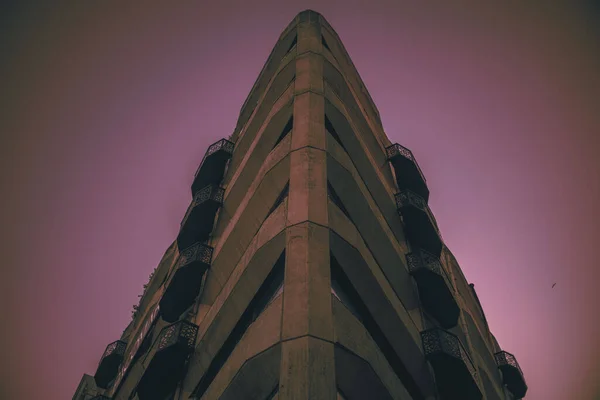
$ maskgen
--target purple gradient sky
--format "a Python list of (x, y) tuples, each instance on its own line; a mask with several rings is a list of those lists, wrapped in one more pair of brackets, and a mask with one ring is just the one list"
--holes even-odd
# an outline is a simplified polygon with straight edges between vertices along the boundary
[(0, 208), (3, 316), (0, 399), (69, 399), (83, 373), (93, 373), (106, 344), (117, 339), (129, 321), (132, 305), (175, 234), (190, 199), (189, 184), (208, 144), (232, 132), (241, 106), (281, 31), (300, 10), (311, 8), (323, 14), (339, 34), (378, 107), (388, 136), (413, 150), (428, 180), (432, 206), (445, 240), (476, 289), (500, 345), (517, 355), (530, 388), (528, 400), (600, 399), (600, 311), (600, 279), (596, 251), (600, 238), (600, 167), (596, 156), (600, 147), (600, 21), (598, 9), (578, 2), (502, 2), (503, 6), (481, 6), (479, 2), (427, 2), (374, 1), (271, 1), (158, 5), (142, 2), (124, 7), (120, 2), (80, 2), (66, 6), (6, 6), (0, 17), (2, 56), (0, 172), (3, 204)]

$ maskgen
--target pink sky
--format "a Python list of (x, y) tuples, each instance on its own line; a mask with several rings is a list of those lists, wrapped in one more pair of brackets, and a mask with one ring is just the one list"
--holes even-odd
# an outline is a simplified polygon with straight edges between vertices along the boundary
[(600, 290), (596, 251), (600, 238), (600, 169), (597, 153), (600, 148), (600, 11), (576, 2), (502, 2), (486, 8), (479, 2), (432, 2), (368, 1), (266, 1), (160, 6), (145, 1), (125, 7), (122, 2), (80, 2), (66, 6), (6, 6), (0, 18), (3, 82), (0, 88), (0, 171), (3, 205), (0, 209), (3, 315), (0, 399), (70, 399), (83, 372), (93, 374), (105, 346), (119, 337), (150, 274), (175, 236), (190, 199), (191, 178), (209, 144), (232, 133), (240, 108), (281, 31), (300, 10), (311, 8), (323, 14), (337, 31), (375, 101), (390, 139), (414, 150), (431, 190), (430, 204), (446, 242), (456, 256), (468, 280), (474, 283), (491, 327), (501, 346), (517, 356), (529, 385), (528, 400), (600, 399)]

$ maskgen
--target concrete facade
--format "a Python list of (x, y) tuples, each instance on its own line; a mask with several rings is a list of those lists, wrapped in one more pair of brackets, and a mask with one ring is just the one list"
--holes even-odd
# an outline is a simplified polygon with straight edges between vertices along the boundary
[[(211, 251), (208, 261), (189, 262), (190, 249), (179, 249), (177, 240), (166, 252), (151, 279), (134, 318), (119, 340), (126, 343), (121, 353), (107, 349), (100, 362), (96, 379), (85, 374), (73, 400), (88, 400), (97, 395), (116, 400), (217, 399), (297, 400), (320, 399), (446, 399), (450, 398), (517, 399), (506, 385), (507, 379), (494, 354), (502, 351), (490, 331), (472, 286), (468, 284), (452, 254), (445, 246), (435, 261), (442, 267), (437, 276), (413, 273), (407, 255), (418, 251), (406, 229), (410, 211), (399, 210), (396, 193), (402, 191), (399, 166), (390, 162), (389, 149), (392, 144), (386, 137), (376, 108), (335, 31), (319, 13), (304, 10), (283, 31), (241, 111), (237, 126), (228, 140), (233, 148), (214, 182), (225, 190), (213, 213), (195, 196), (181, 228), (200, 236), (190, 225), (205, 221), (211, 234), (196, 240)], [(422, 333), (441, 326), (435, 313), (424, 308), (424, 296), (430, 296), (434, 308), (436, 296), (429, 281), (444, 285), (461, 313), (453, 326), (443, 329), (463, 345), (429, 354)], [(192, 290), (195, 300), (185, 306), (174, 324), (165, 321), (161, 308), (169, 285), (184, 285), (171, 293)], [(473, 387), (462, 397), (452, 397), (461, 390), (443, 386), (448, 362), (464, 370), (465, 384)], [(203, 163), (222, 164), (208, 151)], [(191, 278), (185, 280), (173, 278), (185, 271)], [(185, 334), (178, 321), (190, 322)], [(213, 154), (225, 154), (222, 148)]]

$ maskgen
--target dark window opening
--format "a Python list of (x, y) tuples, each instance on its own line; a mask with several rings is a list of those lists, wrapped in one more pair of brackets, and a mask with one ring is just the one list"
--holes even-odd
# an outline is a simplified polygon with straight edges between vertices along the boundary
[[(154, 320), (148, 329), (140, 345), (133, 356), (125, 373), (122, 377), (119, 382), (119, 386), (113, 389), (116, 393), (122, 385), (126, 380), (135, 363), (139, 361), (142, 357), (146, 355), (152, 346), (155, 333), (154, 331), (156, 327), (159, 318), (155, 318)], [(112, 382), (111, 380), (110, 386), (112, 387), (116, 382), (117, 376)]]
[(344, 150), (347, 152), (339, 136), (328, 117), (325, 114), (325, 128)]
[(292, 49), (297, 43), (297, 35), (296, 35), (290, 45), (287, 51), (286, 50), (286, 54), (289, 53)]
[(414, 400), (423, 400), (424, 398), (416, 383), (404, 365), (393, 347), (387, 339), (372, 316), (367, 307), (347, 276), (333, 255), (332, 253), (330, 256), (331, 274), (346, 294), (356, 310), (365, 328), (386, 359), (393, 370)]
[(156, 326), (158, 318), (156, 318), (149, 327), (145, 337), (140, 345), (133, 358), (130, 365), (133, 365), (138, 360), (145, 354), (149, 351), (152, 345), (154, 333), (154, 330)]
[(324, 47), (331, 52), (331, 50), (326, 41), (323, 35), (322, 38), (322, 43), (323, 47)]
[(357, 308), (354, 304), (353, 300), (346, 292), (343, 286), (340, 282), (338, 278), (338, 271), (331, 269), (331, 292), (341, 303), (345, 305), (348, 310), (360, 321), (362, 322), (361, 316)]
[(264, 290), (261, 286), (262, 294), (257, 299), (252, 312), (252, 323), (257, 319), (273, 300), (283, 292), (284, 274), (285, 269), (284, 267), (285, 261), (281, 257), (277, 262), (273, 270), (274, 271), (274, 275), (266, 280)]
[(213, 359), (205, 373), (202, 377), (194, 392), (193, 396), (198, 398), (202, 397), (245, 333), (250, 326), (260, 314), (259, 310), (263, 311), (273, 298), (279, 293), (283, 283), (285, 260), (285, 252), (282, 252), (271, 271), (242, 315), (224, 343)]
[(293, 125), (293, 115), (292, 115), (284, 127), (281, 134), (280, 135), (275, 143), (273, 147), (275, 147), (292, 131)]
[(278, 393), (279, 383), (277, 383), (277, 384), (272, 391), (266, 398), (266, 400), (272, 400)]
[(338, 395), (338, 397), (342, 399), (342, 400), (346, 400), (348, 398), (339, 387), (337, 387)]
[(174, 390), (163, 399), (161, 400), (175, 400), (175, 395), (177, 390), (177, 386)]
[(268, 214), (269, 215), (275, 211), (283, 201), (287, 198), (289, 191), (289, 181), (284, 187), (279, 195), (275, 201)]
[(343, 212), (346, 217), (352, 221), (352, 220), (349, 213), (345, 207), (343, 203), (335, 191), (330, 183), (328, 181), (328, 198)]

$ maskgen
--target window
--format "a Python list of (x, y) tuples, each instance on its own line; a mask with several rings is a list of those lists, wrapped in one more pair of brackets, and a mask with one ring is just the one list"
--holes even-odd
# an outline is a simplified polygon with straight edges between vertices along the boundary
[(352, 314), (354, 314), (357, 319), (362, 320), (358, 311), (349, 295), (346, 293), (338, 281), (336, 274), (335, 276), (332, 269), (331, 280), (331, 292), (341, 303), (345, 305)]
[(348, 219), (352, 220), (347, 210), (339, 197), (329, 182), (328, 183), (328, 198), (345, 214)]
[(322, 37), (322, 43), (323, 47), (327, 49), (327, 50), (331, 52), (331, 50), (326, 41), (323, 35)]
[(283, 284), (285, 260), (285, 252), (282, 253), (269, 274), (243, 313), (221, 348), (217, 353), (194, 391), (193, 397), (201, 398), (208, 388), (250, 326), (266, 308), (270, 303), (283, 289)]
[(338, 134), (334, 128), (332, 124), (326, 115), (325, 116), (325, 125), (326, 131), (328, 131), (331, 135), (346, 152), (347, 152)]
[(285, 259), (280, 258), (273, 269), (274, 275), (269, 276), (257, 294), (257, 297), (262, 290), (262, 294), (257, 299), (252, 311), (252, 321), (253, 323), (276, 297), (283, 292), (284, 272)]
[(331, 254), (330, 259), (332, 282), (337, 281), (336, 285), (342, 288), (356, 312), (363, 325), (388, 362), (392, 369), (401, 381), (413, 398), (422, 398), (421, 392), (416, 383), (406, 368), (393, 347), (380, 328), (351, 282), (333, 255)]
[(284, 187), (278, 197), (275, 201), (268, 214), (269, 215), (274, 212), (285, 199), (288, 195), (289, 191), (289, 181)]
[(131, 363), (132, 364), (134, 363), (149, 351), (152, 345), (153, 341), (153, 335), (155, 334), (154, 329), (156, 326), (158, 318), (155, 318), (150, 324), (146, 334), (135, 354)]
[(271, 400), (275, 398), (275, 397), (278, 393), (279, 384), (277, 384), (271, 393), (267, 396), (266, 400)]
[(292, 115), (284, 127), (279, 137), (275, 143), (273, 147), (275, 147), (292, 131), (293, 125), (293, 115)]
[(297, 35), (296, 35), (290, 45), (287, 51), (286, 50), (286, 54), (290, 52), (297, 43)]

